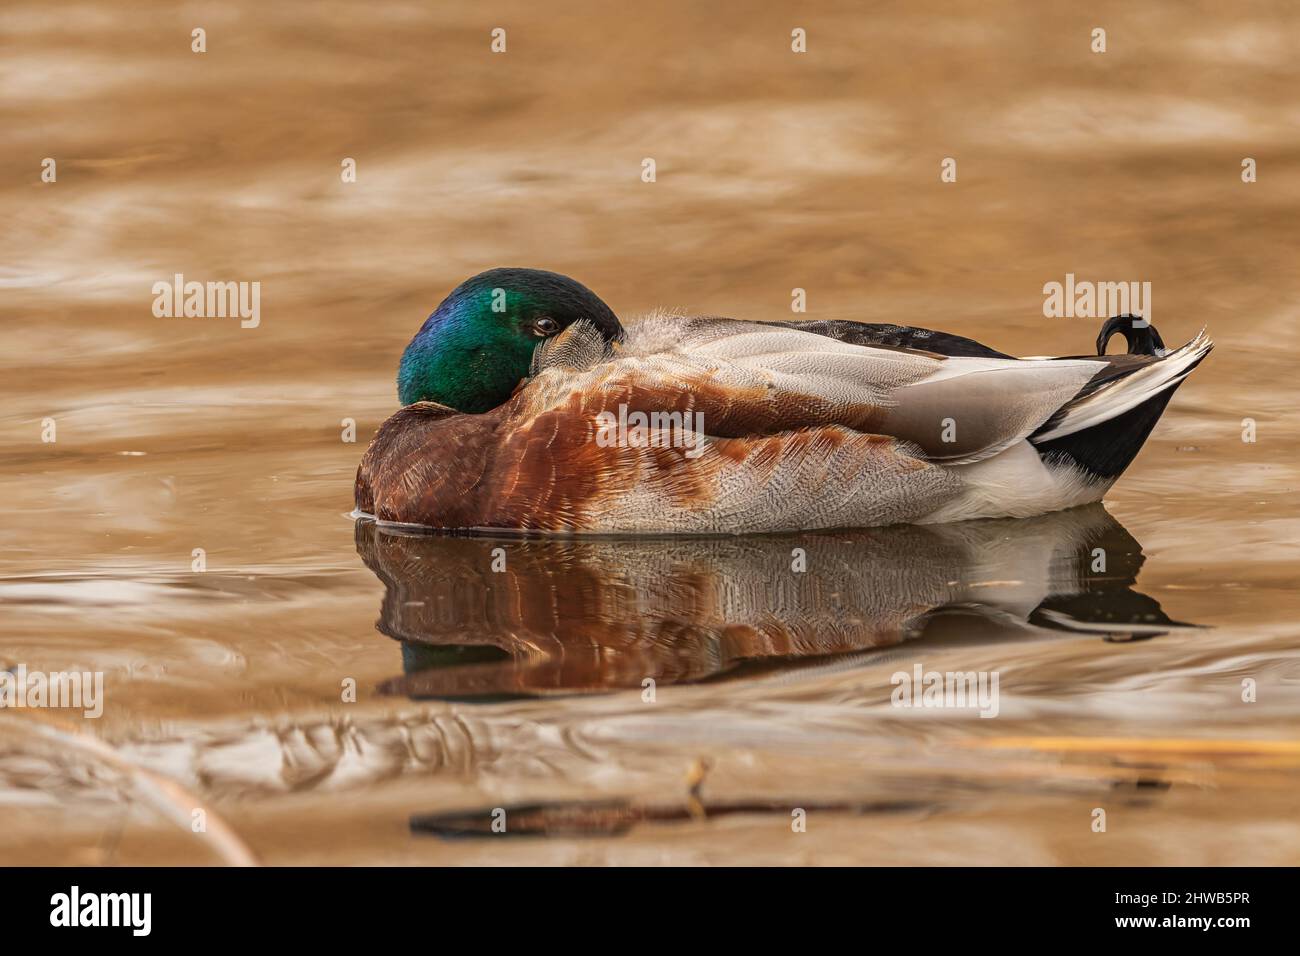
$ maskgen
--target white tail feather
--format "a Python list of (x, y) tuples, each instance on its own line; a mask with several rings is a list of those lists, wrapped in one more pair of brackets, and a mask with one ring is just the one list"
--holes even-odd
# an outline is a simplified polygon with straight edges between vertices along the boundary
[(1067, 407), (1063, 418), (1049, 430), (1033, 437), (1033, 442), (1038, 443), (1070, 435), (1095, 426), (1121, 415), (1181, 382), (1214, 345), (1203, 329), (1191, 341), (1154, 362), (1099, 389), (1090, 395)]

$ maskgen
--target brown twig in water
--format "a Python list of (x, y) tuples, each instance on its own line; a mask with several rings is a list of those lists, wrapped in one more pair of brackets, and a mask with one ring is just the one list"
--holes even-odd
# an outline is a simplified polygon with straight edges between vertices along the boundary
[(707, 811), (702, 799), (702, 787), (705, 779), (711, 767), (711, 762), (706, 758), (699, 758), (692, 765), (687, 775), (686, 781), (688, 785), (687, 809), (692, 817), (698, 820), (707, 819)]

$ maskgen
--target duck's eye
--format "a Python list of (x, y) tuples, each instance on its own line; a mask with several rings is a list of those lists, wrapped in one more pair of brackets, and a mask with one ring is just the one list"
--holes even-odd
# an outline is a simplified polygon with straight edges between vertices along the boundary
[(552, 335), (559, 330), (560, 326), (558, 322), (549, 316), (541, 316), (532, 321), (532, 329), (535, 335), (542, 336)]

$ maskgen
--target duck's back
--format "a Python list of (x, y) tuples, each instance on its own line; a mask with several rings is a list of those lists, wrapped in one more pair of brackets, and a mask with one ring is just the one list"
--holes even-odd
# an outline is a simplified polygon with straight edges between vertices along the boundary
[[(1003, 513), (1035, 513), (1099, 498), (1102, 490), (1069, 484), (1056, 504), (1056, 485), (1030, 446), (1031, 436), (1060, 420), (1073, 401), (1122, 373), (1113, 359), (1099, 358), (1016, 360), (956, 336), (930, 333), (929, 342), (953, 354), (914, 348), (926, 330), (878, 327), (874, 333), (658, 314), (627, 324), (625, 341), (611, 346), (592, 328), (576, 323), (537, 350), (532, 377), (501, 407), (480, 415), (467, 415), (425, 402), (406, 407), (384, 424), (362, 462), (357, 479), (357, 507), (383, 520), (446, 528), (505, 528), (547, 531), (734, 533), (877, 525)], [(1025, 482), (1032, 494), (1002, 506), (982, 490)], [(874, 341), (883, 334), (912, 346)]]

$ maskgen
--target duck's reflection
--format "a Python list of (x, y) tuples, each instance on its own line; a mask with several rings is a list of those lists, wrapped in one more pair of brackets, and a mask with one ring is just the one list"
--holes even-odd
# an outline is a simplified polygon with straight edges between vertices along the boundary
[(472, 698), (586, 692), (705, 680), (761, 668), (791, 667), (918, 639), (928, 645), (1059, 631), (1088, 632), (1113, 639), (1152, 636), (1176, 626), (1153, 599), (1131, 589), (1144, 558), (1135, 539), (1099, 505), (1027, 519), (754, 537), (683, 538), (497, 538), (415, 534), (362, 521), (355, 528), (358, 553), (387, 587), (377, 630), (402, 642), (404, 674), (381, 685), (382, 692), (422, 698)]

